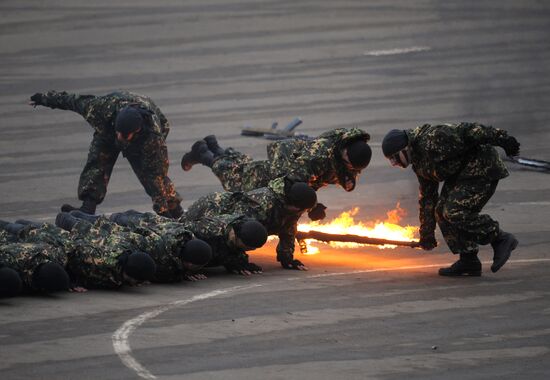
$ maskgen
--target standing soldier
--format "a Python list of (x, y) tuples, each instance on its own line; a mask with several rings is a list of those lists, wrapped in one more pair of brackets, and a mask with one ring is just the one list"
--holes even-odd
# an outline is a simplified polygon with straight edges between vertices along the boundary
[[(105, 197), (112, 170), (120, 152), (127, 158), (146, 192), (153, 199), (153, 208), (158, 214), (174, 218), (181, 216), (182, 210), (180, 205), (181, 199), (167, 174), (169, 163), (165, 140), (169, 131), (169, 125), (166, 118), (150, 98), (125, 91), (115, 92), (102, 96), (70, 94), (66, 92), (49, 91), (43, 94), (38, 92), (32, 96), (29, 104), (33, 106), (41, 105), (56, 109), (70, 110), (79, 113), (94, 129), (94, 135), (90, 147), (87, 162), (81, 174), (78, 189), (78, 197), (83, 203), (79, 210), (94, 215), (97, 206)], [(64, 205), (61, 211), (70, 211), (75, 208), (69, 205)]]
[(278, 235), (279, 241), (276, 249), (277, 259), (285, 269), (308, 270), (300, 260), (294, 259), (295, 237), (298, 220), (304, 212), (315, 206), (317, 198), (314, 190), (303, 182), (294, 182), (286, 177), (281, 177), (269, 182), (268, 186), (245, 192), (229, 192), (213, 193), (200, 198), (189, 207), (183, 218), (190, 220), (199, 220), (206, 216), (215, 216), (219, 214), (242, 214), (254, 218), (266, 228), (268, 235)]
[[(382, 150), (393, 166), (405, 168), (411, 163), (420, 185), (420, 244), (423, 249), (430, 250), (437, 246), (434, 231), (437, 222), (447, 244), (452, 252), (460, 255), (460, 259), (448, 268), (441, 268), (438, 273), (443, 276), (481, 276), (481, 263), (478, 257), (478, 245), (491, 244), (494, 251), (493, 263), (491, 267), (492, 272), (497, 272), (506, 262), (518, 244), (517, 239), (511, 234), (501, 230), (498, 223), (488, 215), (479, 213), (494, 193), (499, 180), (510, 175), (493, 145), (503, 147), (507, 155), (514, 156), (519, 154), (519, 144), (515, 138), (508, 135), (506, 131), (475, 123), (459, 123), (461, 124), (425, 125), (409, 130), (392, 130), (383, 139)], [(442, 193), (438, 194), (439, 182), (443, 182)]]
[[(191, 151), (183, 156), (181, 164), (184, 170), (190, 170), (194, 164), (200, 163), (211, 168), (214, 174), (218, 177), (226, 191), (248, 191), (261, 187), (265, 187), (273, 179), (286, 175), (295, 182), (305, 182), (315, 190), (330, 184), (340, 185), (347, 191), (352, 191), (355, 187), (357, 178), (361, 171), (368, 166), (371, 158), (371, 150), (368, 144), (370, 138), (369, 134), (358, 128), (347, 129), (341, 128), (326, 132), (314, 139), (305, 139), (293, 138), (271, 143), (267, 147), (268, 160), (254, 161), (249, 156), (231, 149), (222, 149), (213, 135), (208, 136), (194, 144)], [(314, 220), (324, 217), (326, 207), (319, 203), (309, 214)]]

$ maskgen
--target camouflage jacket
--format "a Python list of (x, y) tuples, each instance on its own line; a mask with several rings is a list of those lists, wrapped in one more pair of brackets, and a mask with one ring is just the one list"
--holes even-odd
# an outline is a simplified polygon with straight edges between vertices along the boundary
[(455, 125), (451, 124), (439, 125), (425, 125), (406, 131), (408, 136), (412, 154), (411, 161), (413, 170), (418, 178), (420, 186), (419, 204), (420, 208), (421, 236), (432, 234), (435, 229), (435, 208), (438, 198), (438, 190), (439, 182), (450, 180), (481, 179), (497, 180), (506, 177), (509, 173), (493, 145), (498, 145), (508, 136), (506, 131), (475, 123), (461, 123)]
[(184, 218), (192, 220), (198, 220), (205, 216), (212, 217), (221, 214), (241, 214), (255, 219), (265, 227), (269, 235), (277, 235), (279, 239), (277, 250), (277, 256), (292, 259), (295, 246), (295, 237), (298, 221), (304, 211), (291, 211), (286, 208), (285, 178), (281, 177), (269, 182), (268, 186), (245, 192), (220, 192), (210, 194), (199, 199), (188, 208)]
[(0, 229), (0, 244), (5, 244), (13, 242), (16, 242), (16, 238), (13, 237), (13, 235), (6, 231), (2, 229)]
[(21, 241), (37, 243), (42, 242), (65, 252), (67, 259), (65, 267), (75, 285), (79, 285), (91, 288), (117, 288), (123, 284), (122, 270), (119, 264), (118, 260), (121, 255), (136, 250), (139, 243), (140, 236), (129, 232), (118, 226), (114, 225), (104, 218), (100, 218), (96, 223), (92, 224), (86, 221), (80, 221), (68, 232), (50, 224), (46, 223), (38, 227), (28, 226), (20, 232), (19, 237)]
[(117, 288), (123, 285), (124, 281), (122, 270), (119, 259), (124, 255), (140, 249), (143, 244), (141, 236), (111, 222), (104, 218), (100, 218), (93, 224), (86, 221), (79, 221), (72, 229), (70, 233), (70, 244), (72, 248), (67, 266), (67, 270), (77, 284), (87, 287), (96, 288)]
[(137, 135), (131, 144), (119, 147), (125, 155), (140, 155), (144, 148), (149, 146), (153, 149), (158, 149), (159, 144), (163, 146), (170, 128), (165, 116), (149, 97), (125, 91), (118, 91), (102, 96), (72, 94), (64, 92), (49, 91), (42, 95), (41, 104), (50, 108), (56, 109), (71, 110), (81, 115), (94, 129), (96, 133), (114, 144), (119, 144), (115, 138), (115, 120), (119, 110), (128, 105), (135, 105), (150, 112), (150, 118), (147, 129)]
[(270, 180), (287, 175), (291, 179), (296, 182), (304, 182), (316, 190), (330, 184), (336, 184), (351, 192), (355, 187), (360, 170), (348, 169), (341, 157), (341, 151), (345, 145), (358, 140), (369, 141), (370, 135), (358, 128), (347, 129), (341, 128), (326, 132), (314, 139), (289, 139), (273, 142), (267, 146), (268, 159), (264, 161), (255, 161), (250, 163), (250, 175), (243, 175), (241, 192), (267, 186)]
[[(18, 236), (14, 236), (8, 233), (4, 230), (0, 231), (1, 240), (0, 247), (0, 266), (7, 266), (17, 271), (21, 276), (24, 286), (28, 289), (32, 289), (33, 271), (43, 264), (50, 262), (56, 263), (65, 266), (67, 262), (67, 256), (64, 245), (60, 244), (52, 244), (52, 240), (46, 239), (42, 241), (35, 232), (27, 240), (26, 235), (36, 229), (29, 226), (21, 231)], [(47, 224), (43, 225), (44, 230), (54, 229), (58, 227)]]
[(144, 239), (144, 245), (141, 249), (148, 253), (156, 263), (155, 282), (176, 282), (181, 280), (186, 271), (179, 257), (179, 253), (188, 241), (195, 238), (193, 233), (182, 224), (169, 218), (164, 217), (151, 213), (145, 213), (136, 215), (128, 214), (130, 221), (128, 228), (133, 232), (141, 235)]
[(212, 259), (207, 266), (211, 267), (218, 266), (224, 266), (230, 270), (236, 266), (238, 266), (242, 263), (248, 263), (248, 256), (243, 249), (233, 246), (229, 241), (229, 234), (235, 224), (243, 221), (246, 217), (242, 215), (233, 215), (223, 214), (212, 216), (205, 216), (197, 220), (193, 220), (187, 219), (185, 213), (179, 220), (182, 224), (188, 228), (197, 238), (205, 241), (211, 246), (213, 255)]

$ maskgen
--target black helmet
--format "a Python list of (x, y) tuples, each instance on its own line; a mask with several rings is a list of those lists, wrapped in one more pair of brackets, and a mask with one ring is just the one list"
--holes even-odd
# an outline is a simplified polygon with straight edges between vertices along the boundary
[(119, 111), (116, 117), (115, 122), (115, 131), (127, 135), (140, 129), (144, 126), (144, 120), (140, 111), (135, 107), (130, 106), (126, 106)]
[(287, 197), (290, 204), (302, 210), (309, 209), (313, 207), (317, 203), (317, 198), (315, 190), (303, 182), (297, 182), (292, 185), (287, 193)]
[(67, 290), (70, 285), (70, 280), (68, 275), (64, 268), (60, 264), (52, 262), (48, 262), (39, 266), (33, 274), (33, 287), (48, 292), (53, 292)]
[(212, 258), (212, 250), (210, 246), (204, 241), (200, 239), (193, 239), (189, 240), (181, 250), (179, 255), (182, 261), (190, 263), (199, 266), (203, 266), (207, 264)]
[(22, 282), (20, 277), (16, 271), (8, 267), (0, 267), (0, 297), (12, 297), (18, 294), (21, 290), (22, 286)]
[(134, 279), (140, 282), (147, 281), (152, 279), (155, 273), (156, 269), (156, 265), (154, 261), (148, 254), (139, 251), (135, 251), (126, 258), (123, 263), (123, 270), (125, 274)]
[(264, 245), (267, 240), (267, 231), (263, 225), (257, 221), (253, 220), (248, 220), (240, 225), (235, 231), (237, 237), (247, 246), (253, 248), (258, 248)]
[(353, 142), (346, 147), (349, 161), (354, 168), (358, 169), (362, 169), (368, 166), (370, 162), (372, 155), (372, 151), (370, 147), (365, 140), (358, 140)]
[(382, 142), (382, 147), (383, 153), (386, 158), (389, 158), (407, 147), (408, 143), (408, 137), (405, 131), (401, 130), (394, 129), (387, 133)]

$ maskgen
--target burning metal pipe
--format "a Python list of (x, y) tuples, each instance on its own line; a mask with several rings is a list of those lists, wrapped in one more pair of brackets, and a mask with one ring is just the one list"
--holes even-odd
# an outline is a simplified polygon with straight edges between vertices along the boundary
[(373, 245), (388, 245), (407, 246), (413, 248), (420, 246), (418, 241), (404, 241), (383, 239), (357, 235), (345, 234), (331, 234), (313, 230), (307, 231), (309, 232), (299, 231), (298, 230), (295, 236), (299, 243), (302, 253), (306, 253), (307, 249), (304, 240), (311, 239), (326, 242), (343, 242)]

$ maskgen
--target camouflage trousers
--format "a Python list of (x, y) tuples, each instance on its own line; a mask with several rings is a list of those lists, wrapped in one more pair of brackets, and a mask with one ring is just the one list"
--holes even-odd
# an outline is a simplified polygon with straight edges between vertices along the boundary
[[(155, 152), (155, 163), (146, 161), (150, 158), (148, 154), (131, 155), (127, 157), (134, 172), (147, 193), (153, 201), (153, 210), (162, 215), (178, 217), (181, 212), (181, 198), (176, 191), (171, 179), (167, 176), (169, 163), (167, 151), (165, 146), (152, 147), (144, 146), (144, 151), (150, 150)], [(78, 189), (78, 196), (79, 200), (90, 199), (98, 204), (102, 202), (106, 194), (113, 168), (120, 153), (120, 149), (114, 141), (96, 133), (91, 143), (87, 161), (80, 177)], [(151, 164), (155, 166), (154, 174), (150, 171)]]
[(261, 187), (266, 187), (271, 179), (268, 161), (253, 161), (251, 157), (245, 154), (239, 152), (231, 148), (227, 148), (225, 153), (216, 159), (213, 164), (212, 169), (213, 173), (217, 176), (225, 190), (230, 192), (243, 191), (249, 191)]
[(488, 244), (497, 236), (499, 229), (499, 224), (488, 215), (479, 213), (495, 192), (499, 180), (490, 180), (483, 178), (474, 179), (446, 181), (443, 186), (435, 211), (437, 223), (450, 250), (455, 254), (478, 254), (478, 244), (483, 245)]

